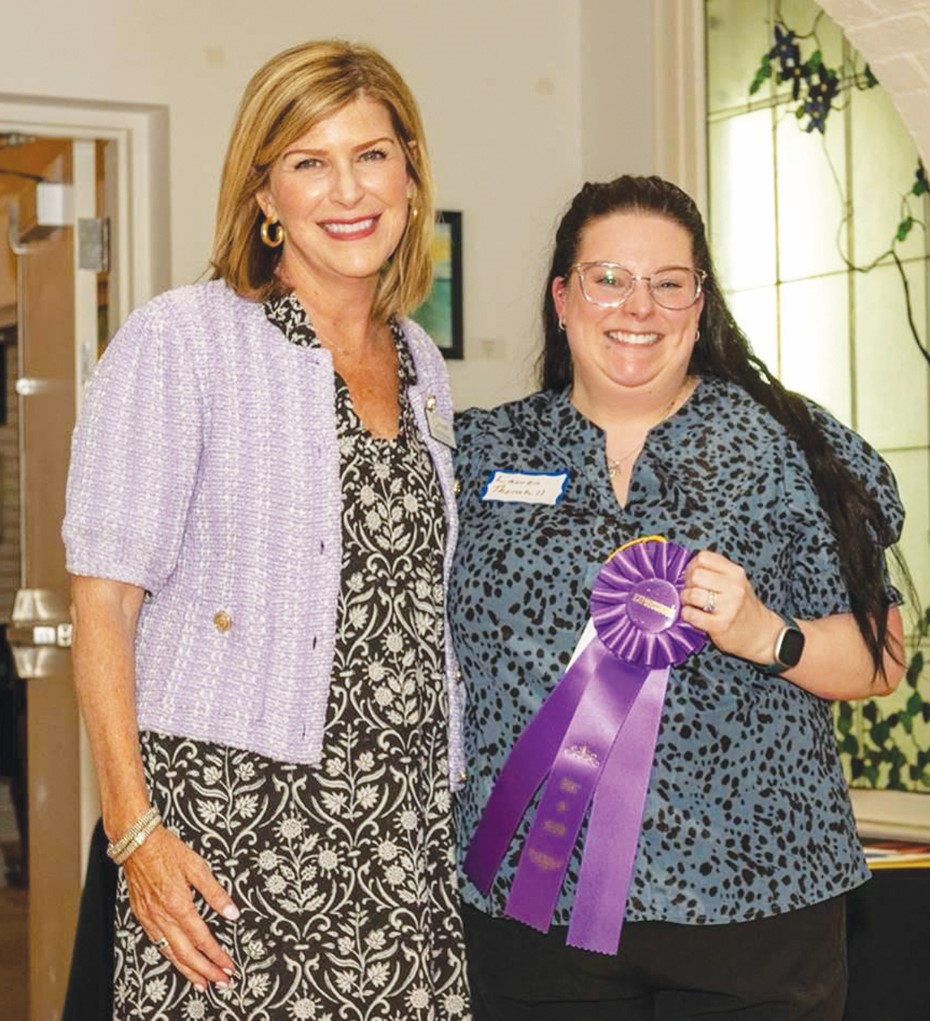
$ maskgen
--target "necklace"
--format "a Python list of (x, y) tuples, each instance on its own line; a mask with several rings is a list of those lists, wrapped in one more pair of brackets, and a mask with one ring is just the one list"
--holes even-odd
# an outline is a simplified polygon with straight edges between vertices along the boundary
[(606, 457), (607, 467), (608, 478), (612, 479), (620, 472), (626, 460), (639, 451), (644, 443), (644, 439), (635, 447), (620, 457), (615, 459)]
[(687, 376), (685, 380), (662, 411), (661, 415), (647, 427), (643, 436), (634, 447), (622, 454), (617, 458), (611, 458), (605, 454), (608, 477), (612, 480), (621, 472), (626, 461), (638, 453), (644, 445), (646, 436), (650, 430), (668, 418), (682, 395), (691, 382), (691, 378)]

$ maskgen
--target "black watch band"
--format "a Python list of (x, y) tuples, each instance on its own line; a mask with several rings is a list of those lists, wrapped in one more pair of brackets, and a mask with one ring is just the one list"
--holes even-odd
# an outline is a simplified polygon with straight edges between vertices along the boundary
[(769, 674), (776, 675), (797, 665), (803, 652), (805, 641), (805, 637), (794, 619), (779, 612), (785, 626), (779, 633), (776, 639), (774, 647), (774, 662), (760, 665), (760, 669)]

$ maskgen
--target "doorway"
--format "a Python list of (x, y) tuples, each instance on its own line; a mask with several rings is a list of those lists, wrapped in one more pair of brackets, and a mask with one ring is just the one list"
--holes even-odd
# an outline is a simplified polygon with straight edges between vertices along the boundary
[[(79, 722), (70, 674), (67, 576), (59, 533), (72, 425), (84, 388), (104, 343), (131, 308), (168, 286), (167, 219), (163, 202), (167, 183), (166, 112), (160, 108), (88, 107), (58, 101), (0, 96), (0, 640), (0, 983), (5, 1021), (53, 1021), (61, 1017), (87, 849), (98, 809), (92, 766)], [(96, 263), (108, 250), (112, 273)], [(104, 220), (110, 228), (109, 246), (103, 244)]]
[(0, 627), (4, 631), (8, 702), (14, 718), (4, 721), (14, 752), (7, 764), (17, 837), (6, 874), (25, 903), (27, 920), (28, 1009), (33, 1017), (54, 1018), (66, 978), (80, 889), (81, 804), (80, 731), (70, 669), (67, 577), (59, 531), (64, 509), (64, 489), (77, 396), (75, 356), (78, 316), (90, 316), (97, 344), (106, 340), (107, 274), (85, 266), (75, 224), (93, 224), (105, 191), (105, 143), (34, 137), (12, 132), (0, 134), (0, 222), (6, 242), (0, 272), (3, 318), (14, 326), (13, 342), (5, 345), (7, 416), (0, 424), (0, 483), (4, 511), (0, 533)]

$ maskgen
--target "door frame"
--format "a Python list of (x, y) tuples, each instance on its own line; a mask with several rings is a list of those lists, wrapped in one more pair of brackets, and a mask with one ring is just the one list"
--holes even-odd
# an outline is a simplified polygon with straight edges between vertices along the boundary
[(95, 103), (58, 98), (21, 96), (0, 92), (0, 131), (13, 131), (28, 135), (93, 141), (99, 140), (116, 142), (116, 212), (111, 228), (111, 244), (114, 255), (116, 305), (120, 323), (134, 307), (170, 287), (170, 224), (168, 108), (163, 106), (106, 102)]
[[(122, 322), (135, 307), (170, 287), (169, 119), (167, 106), (88, 101), (0, 93), (0, 131), (81, 141), (104, 141), (114, 143), (114, 157), (110, 165), (116, 179), (108, 185), (114, 200), (110, 228), (111, 259), (110, 296), (115, 315), (111, 321)], [(82, 726), (80, 738), (81, 802), (81, 861), (74, 864), (83, 880), (92, 831), (99, 816), (99, 796), (90, 748)], [(76, 409), (80, 409), (84, 384), (96, 359), (96, 346), (85, 343), (83, 351), (76, 347), (77, 371)]]

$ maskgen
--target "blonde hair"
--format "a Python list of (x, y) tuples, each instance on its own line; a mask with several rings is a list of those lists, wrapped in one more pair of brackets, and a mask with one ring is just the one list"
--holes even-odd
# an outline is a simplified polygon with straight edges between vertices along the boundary
[(336, 40), (306, 43), (279, 53), (258, 70), (247, 85), (238, 110), (223, 167), (211, 264), (213, 279), (222, 279), (241, 296), (261, 301), (284, 290), (275, 273), (282, 248), (271, 249), (261, 242), (259, 232), (263, 216), (255, 196), (266, 184), (270, 169), (287, 147), (317, 124), (362, 95), (380, 103), (388, 110), (415, 189), (405, 230), (394, 253), (382, 269), (371, 315), (377, 322), (412, 311), (426, 298), (432, 283), (431, 245), (434, 219), (434, 187), (421, 119), (413, 95), (397, 71), (382, 55), (370, 47)]

